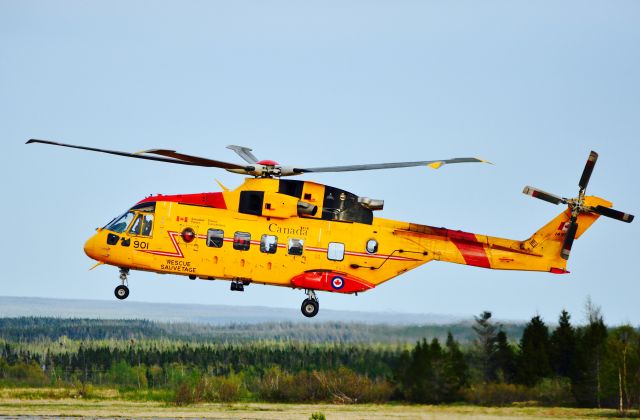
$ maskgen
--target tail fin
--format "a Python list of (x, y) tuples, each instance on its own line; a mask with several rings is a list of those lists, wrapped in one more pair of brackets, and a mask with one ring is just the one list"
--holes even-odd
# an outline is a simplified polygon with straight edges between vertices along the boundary
[[(563, 246), (572, 215), (571, 210), (568, 208), (537, 231), (529, 238), (521, 243), (521, 248), (525, 250), (541, 254), (552, 263), (551, 265), (559, 270), (557, 272), (566, 271), (566, 266), (567, 260), (562, 258), (561, 254)], [(579, 213), (576, 221), (578, 226), (575, 238), (577, 239), (598, 219), (600, 215), (592, 212)], [(599, 197), (589, 196), (585, 198), (585, 206), (594, 207), (599, 205), (608, 208), (612, 207), (612, 203)]]

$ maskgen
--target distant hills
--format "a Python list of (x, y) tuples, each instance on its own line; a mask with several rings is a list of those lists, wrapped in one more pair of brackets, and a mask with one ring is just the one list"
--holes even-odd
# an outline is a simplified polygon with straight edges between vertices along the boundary
[[(314, 320), (305, 319), (297, 309), (216, 305), (150, 303), (130, 301), (77, 300), (22, 297), (0, 297), (0, 339), (16, 342), (33, 342), (67, 340), (175, 340), (193, 342), (227, 343), (264, 342), (349, 343), (414, 343), (419, 340), (437, 338), (443, 342), (450, 331), (461, 344), (474, 341), (473, 320), (461, 317), (429, 314), (407, 314), (325, 310)], [(503, 327), (511, 340), (518, 340), (523, 330), (523, 323), (504, 323)]]
[(430, 314), (411, 314), (387, 312), (371, 312), (341, 311), (325, 309), (313, 320), (305, 319), (297, 308), (278, 308), (253, 306), (208, 305), (194, 304), (152, 303), (130, 301), (80, 300), (25, 297), (0, 297), (0, 317), (47, 317), (70, 318), (111, 319), (140, 319), (165, 322), (201, 323), (214, 325), (272, 323), (283, 322), (351, 322), (367, 324), (412, 325), (438, 325), (471, 322), (471, 317), (467, 318), (457, 316)]

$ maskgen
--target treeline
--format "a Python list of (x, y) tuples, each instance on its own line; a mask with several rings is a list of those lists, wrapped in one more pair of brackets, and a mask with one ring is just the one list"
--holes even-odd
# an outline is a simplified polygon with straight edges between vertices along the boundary
[(114, 343), (81, 343), (76, 351), (62, 351), (47, 349), (43, 354), (40, 347), (5, 342), (0, 348), (0, 384), (19, 386), (69, 385), (79, 388), (83, 396), (90, 396), (91, 386), (115, 386), (125, 390), (169, 390), (168, 398), (179, 404), (206, 401), (232, 402), (242, 399), (288, 402), (340, 401), (345, 402), (385, 402), (391, 399), (393, 391), (393, 378), (403, 347), (383, 345), (332, 345), (288, 343), (194, 344), (167, 342), (140, 342), (131, 341)]
[[(91, 341), (96, 340), (180, 340), (192, 342), (237, 343), (261, 341), (295, 341), (313, 343), (414, 343), (423, 337), (436, 337), (444, 341), (450, 331), (455, 339), (464, 344), (473, 342), (475, 335), (471, 322), (445, 325), (394, 325), (332, 322), (318, 323), (298, 323), (288, 322), (276, 323), (212, 325), (208, 324), (156, 322), (145, 320), (111, 320), (20, 317), (18, 318), (0, 318), (0, 339), (15, 342), (54, 341), (67, 338), (73, 340)], [(511, 336), (520, 336), (524, 326), (520, 324), (507, 324), (502, 327)]]
[(163, 387), (176, 385), (174, 370), (184, 372), (191, 371), (216, 376), (226, 376), (234, 372), (250, 372), (261, 375), (273, 366), (278, 366), (289, 372), (335, 370), (342, 366), (348, 366), (357, 373), (372, 377), (391, 377), (396, 367), (401, 350), (397, 347), (354, 345), (326, 345), (291, 343), (287, 344), (263, 343), (235, 344), (195, 344), (147, 343), (143, 345), (133, 342), (118, 346), (81, 344), (77, 351), (69, 352), (47, 351), (44, 355), (7, 343), (0, 347), (0, 358), (10, 365), (36, 363), (49, 377), (68, 382), (74, 380), (99, 384), (133, 385), (129, 382), (119, 380), (118, 370), (126, 367), (141, 368), (149, 385)]
[[(526, 326), (516, 346), (499, 325), (491, 322), (491, 312), (485, 312), (476, 318), (475, 330), (477, 334), (476, 342), (464, 352), (465, 369), (459, 358), (455, 342), (447, 341), (447, 351), (443, 352), (438, 340), (419, 342), (409, 356), (405, 353), (400, 372), (401, 376), (400, 387), (406, 400), (428, 403), (451, 402), (461, 400), (473, 403), (490, 405), (529, 401), (536, 401), (543, 404), (588, 407), (609, 407), (623, 410), (640, 405), (640, 332), (629, 325), (608, 329), (598, 308), (589, 304), (589, 321), (587, 325), (577, 327), (571, 324), (569, 312), (561, 311), (557, 327), (551, 330), (539, 316), (534, 316)], [(451, 383), (455, 383), (454, 392), (450, 392)], [(462, 379), (462, 387), (454, 381)], [(452, 376), (450, 372), (461, 372)]]
[(573, 326), (569, 313), (562, 311), (556, 328), (551, 328), (537, 315), (524, 326), (521, 336), (514, 336), (493, 320), (490, 312), (482, 313), (471, 327), (474, 339), (462, 344), (451, 332), (442, 339), (438, 337), (423, 338), (413, 345), (404, 344), (304, 343), (291, 341), (247, 342), (188, 342), (164, 339), (75, 341), (73, 346), (61, 341), (27, 342), (7, 341), (0, 346), (0, 385), (74, 385), (89, 397), (91, 387), (107, 386), (150, 393), (157, 391), (178, 405), (202, 401), (225, 401), (250, 400), (293, 402), (337, 401), (350, 403), (400, 401), (435, 403), (465, 402), (489, 405), (534, 401), (540, 404), (591, 407), (615, 407), (623, 410), (640, 405), (640, 332), (629, 326), (607, 328), (598, 308), (590, 305), (587, 325)]

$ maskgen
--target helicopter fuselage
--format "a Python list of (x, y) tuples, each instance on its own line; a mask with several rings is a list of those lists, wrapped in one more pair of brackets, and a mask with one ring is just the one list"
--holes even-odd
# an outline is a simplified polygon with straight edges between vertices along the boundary
[[(540, 245), (525, 241), (517, 241), (373, 217), (373, 209), (380, 209), (383, 202), (355, 196), (348, 192), (313, 182), (282, 180), (267, 178), (248, 178), (237, 190), (212, 193), (152, 196), (142, 200), (126, 213), (99, 230), (85, 245), (86, 254), (97, 261), (122, 268), (188, 276), (205, 280), (226, 279), (244, 286), (251, 283), (344, 293), (363, 292), (432, 260), (438, 260), (486, 268), (542, 271), (564, 273), (566, 261), (557, 256), (558, 241), (545, 240), (562, 234), (562, 224), (569, 219), (570, 213), (564, 212), (537, 233)], [(579, 235), (595, 220), (596, 216), (584, 215)]]

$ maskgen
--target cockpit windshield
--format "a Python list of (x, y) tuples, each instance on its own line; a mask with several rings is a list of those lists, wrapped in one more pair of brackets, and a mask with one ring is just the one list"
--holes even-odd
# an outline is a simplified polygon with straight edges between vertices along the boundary
[[(155, 207), (156, 202), (143, 202), (145, 203), (140, 203), (131, 208), (128, 212), (115, 218), (104, 227), (105, 230), (109, 230), (116, 233), (123, 233), (130, 225), (131, 229), (130, 233), (145, 236), (151, 236)], [(137, 220), (131, 227), (133, 219)], [(135, 215), (139, 215), (137, 219)]]
[(134, 218), (135, 214), (133, 211), (128, 211), (128, 212), (119, 217), (116, 218), (105, 226), (104, 229), (112, 231), (116, 233), (120, 233), (124, 232)]

